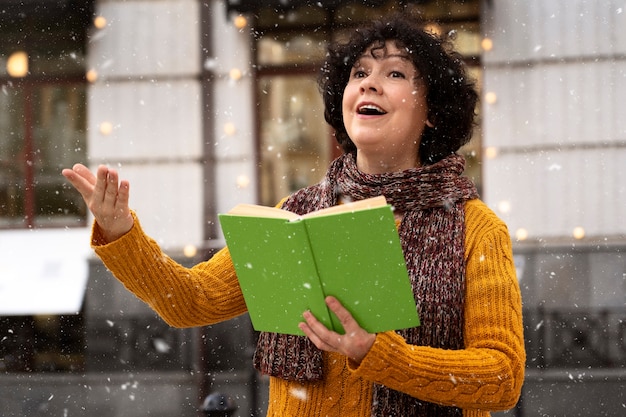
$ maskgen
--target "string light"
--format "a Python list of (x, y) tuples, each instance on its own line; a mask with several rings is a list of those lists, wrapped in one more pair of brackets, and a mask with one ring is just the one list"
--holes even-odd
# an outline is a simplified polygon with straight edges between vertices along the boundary
[(196, 246), (191, 244), (187, 244), (183, 249), (183, 253), (187, 258), (191, 258), (195, 256), (197, 256), (196, 255), (198, 251)]
[(242, 74), (241, 70), (237, 68), (234, 68), (230, 70), (229, 75), (232, 80), (237, 81), (241, 79), (242, 78)]
[(585, 231), (584, 228), (579, 226), (580, 227), (575, 227), (573, 230), (573, 237), (578, 240), (583, 239), (585, 235)]
[(12, 77), (20, 78), (24, 77), (28, 74), (29, 70), (28, 54), (24, 51), (16, 51), (11, 54), (8, 59), (6, 65), (7, 73)]
[(511, 205), (509, 201), (505, 200), (498, 202), (498, 209), (501, 213), (505, 214), (510, 212), (511, 210)]
[(85, 77), (88, 82), (93, 83), (98, 79), (98, 74), (96, 70), (92, 69), (86, 72)]
[(495, 147), (488, 147), (484, 149), (485, 157), (488, 159), (493, 159), (497, 157), (498, 153), (498, 149)]
[(485, 95), (485, 99), (486, 103), (491, 104), (495, 104), (497, 101), (497, 96), (495, 92), (487, 92)]
[(425, 30), (427, 32), (429, 32), (438, 36), (441, 36), (442, 32), (443, 32), (441, 26), (438, 24), (434, 23), (430, 23), (426, 25)]
[(493, 41), (489, 38), (484, 38), (481, 42), (481, 46), (484, 51), (491, 51), (493, 48)]
[(247, 176), (242, 174), (237, 177), (236, 182), (238, 188), (246, 188), (249, 186), (250, 182), (250, 178)]
[(515, 236), (518, 241), (523, 241), (527, 239), (528, 237), (528, 232), (527, 230), (523, 228), (520, 228), (516, 230)]
[(106, 27), (107, 23), (107, 21), (105, 17), (101, 16), (96, 16), (93, 21), (94, 27), (98, 29), (102, 29)]
[(111, 134), (113, 130), (113, 126), (112, 123), (108, 122), (102, 122), (99, 127), (99, 130), (101, 134), (107, 136)]
[(245, 16), (241, 15), (238, 15), (233, 18), (233, 22), (234, 26), (238, 29), (242, 29), (247, 26), (247, 19)]
[(233, 136), (236, 132), (236, 128), (234, 124), (230, 122), (225, 123), (225, 124), (223, 129), (225, 134), (229, 136)]

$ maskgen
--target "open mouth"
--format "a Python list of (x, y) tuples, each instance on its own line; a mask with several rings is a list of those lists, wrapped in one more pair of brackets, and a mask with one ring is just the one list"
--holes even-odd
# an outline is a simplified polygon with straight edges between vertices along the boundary
[(385, 111), (381, 108), (375, 105), (371, 104), (361, 105), (357, 110), (357, 113), (363, 115), (382, 115), (386, 114), (386, 111)]

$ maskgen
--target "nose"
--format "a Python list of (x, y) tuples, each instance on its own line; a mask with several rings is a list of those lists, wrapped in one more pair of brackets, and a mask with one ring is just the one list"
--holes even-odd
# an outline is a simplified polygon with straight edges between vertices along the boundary
[(370, 74), (362, 79), (360, 87), (361, 93), (364, 93), (368, 91), (378, 94), (382, 93), (382, 85), (377, 75)]

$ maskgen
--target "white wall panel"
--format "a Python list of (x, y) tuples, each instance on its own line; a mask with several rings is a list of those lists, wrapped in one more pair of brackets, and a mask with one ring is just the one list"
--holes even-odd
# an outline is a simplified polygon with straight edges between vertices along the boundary
[(493, 104), (485, 104), (485, 146), (525, 148), (530, 147), (623, 142), (626, 138), (626, 117), (621, 103), (626, 95), (626, 60), (608, 60), (588, 63), (539, 64), (527, 67), (513, 66), (496, 66), (485, 71), (485, 91), (496, 93), (497, 101)]
[[(215, 105), (214, 124), (214, 139), (213, 148), (215, 164), (215, 205), (217, 213), (223, 213), (240, 203), (257, 203), (257, 182), (254, 123), (254, 99), (253, 94), (254, 82), (251, 71), (252, 59), (249, 28), (238, 30), (226, 16), (224, 2), (215, 0), (211, 17), (211, 33), (213, 37), (213, 56), (204, 65), (214, 73), (213, 94), (212, 100)], [(231, 77), (231, 70), (239, 71), (241, 78)], [(224, 128), (228, 125), (235, 130), (230, 134)], [(219, 233), (219, 238), (215, 243), (223, 243), (223, 236)]]
[(509, 153), (484, 161), (485, 168), (489, 173), (489, 182), (484, 191), (484, 199), (507, 223), (512, 233), (521, 228), (527, 230), (531, 238), (551, 238), (571, 236), (575, 227), (582, 227), (588, 236), (615, 236), (626, 233), (626, 222), (621, 220), (626, 212), (626, 188), (621, 179), (626, 176), (626, 148), (579, 148), (550, 152)]
[[(257, 177), (255, 170), (255, 165), (246, 160), (231, 160), (229, 161), (222, 161), (217, 165), (216, 176), (220, 179), (215, 183), (216, 207), (217, 213), (225, 213), (237, 204), (244, 203), (249, 203), (253, 204), (257, 203), (255, 190), (257, 186), (255, 182)], [(220, 231), (219, 238), (215, 243), (223, 243), (223, 236)], [(251, 183), (246, 183), (246, 179), (250, 179)]]
[(626, 3), (622, 0), (499, 0), (483, 7), (486, 16), (483, 27), (486, 35), (494, 40), (494, 50), (485, 55), (485, 62), (510, 62), (533, 60), (569, 59), (584, 56), (604, 56), (612, 54), (624, 54), (626, 50), (626, 40), (623, 35), (623, 29), (626, 24)]
[[(522, 1), (493, 1), (489, 2), (485, 2), (483, 17), (483, 29), (485, 36), (492, 39), (494, 43), (493, 49), (483, 57), (485, 62), (508, 62), (525, 59), (529, 41), (529, 31), (523, 30), (529, 26), (527, 22), (529, 19), (527, 3)], [(533, 0), (527, 1), (532, 4)]]
[(120, 168), (122, 177), (131, 181), (131, 207), (137, 210), (145, 230), (168, 250), (179, 250), (187, 244), (202, 245), (204, 236), (203, 121), (203, 94), (199, 78), (200, 70), (200, 2), (193, 0), (136, 0), (132, 1), (97, 1), (97, 14), (105, 18), (107, 23), (103, 29), (92, 29), (88, 58), (89, 67), (96, 72), (98, 78), (89, 86), (88, 105), (88, 144), (89, 162), (94, 168), (102, 162)]
[[(605, 64), (609, 66), (608, 75), (608, 85), (612, 93), (606, 97), (603, 97), (603, 108), (605, 108), (609, 115), (611, 129), (610, 136), (622, 142), (626, 141), (626, 120), (624, 103), (626, 96), (626, 57), (618, 61), (610, 61)], [(626, 30), (622, 38), (626, 41)], [(626, 28), (626, 20), (623, 27)], [(624, 14), (626, 14), (625, 8)]]
[(527, 118), (522, 113), (524, 108), (519, 108), (520, 112), (516, 118), (512, 108), (514, 103), (520, 99), (516, 94), (519, 89), (519, 82), (514, 71), (508, 69), (494, 68), (484, 74), (484, 86), (485, 92), (496, 94), (497, 99), (494, 103), (490, 104), (483, 101), (483, 138), (483, 146), (488, 147), (497, 147), (508, 146), (515, 141), (518, 135), (514, 126), (515, 120), (519, 120)]
[(155, 165), (120, 164), (116, 166), (122, 178), (129, 180), (130, 184), (130, 205), (138, 214), (141, 224), (145, 231), (161, 245), (165, 250), (180, 249), (189, 244), (200, 246), (203, 242), (203, 229), (200, 222), (203, 217), (203, 174), (201, 165), (181, 163), (170, 163)]
[[(151, 83), (138, 81), (109, 83), (97, 83), (91, 87), (89, 98), (89, 152), (92, 160), (167, 159), (199, 159), (202, 154), (201, 132), (202, 126), (201, 89), (198, 80), (175, 80)], [(102, 130), (108, 126), (112, 128), (110, 132)]]
[(93, 33), (90, 51), (89, 66), (96, 70), (101, 78), (126, 76), (131, 77), (156, 77), (165, 75), (170, 76), (198, 73), (200, 66), (199, 29), (199, 12), (200, 2), (189, 0), (158, 0), (148, 1), (100, 2), (97, 13), (107, 19), (107, 27)]
[(250, 75), (250, 70), (253, 44), (249, 32), (249, 26), (242, 29), (236, 28), (226, 14), (224, 1), (213, 1), (213, 12), (211, 18), (212, 34), (214, 41), (212, 46), (214, 57), (210, 64), (217, 73), (223, 73), (227, 74), (231, 69), (236, 68), (241, 69), (244, 75)]
[(613, 29), (611, 32), (611, 36), (609, 42), (611, 47), (611, 51), (615, 54), (626, 54), (626, 36), (622, 35), (626, 26), (626, 0), (613, 0), (608, 8), (609, 12), (609, 21)]
[(485, 34), (493, 39), (494, 49), (485, 53), (485, 90), (496, 94), (497, 102), (483, 105), (484, 145), (498, 150), (498, 157), (484, 161), (484, 192), (487, 203), (498, 210), (503, 207), (511, 209), (506, 212), (498, 211), (513, 230), (526, 229), (532, 238), (571, 238), (574, 227), (582, 227), (588, 237), (614, 236), (626, 232), (626, 222), (621, 221), (626, 209), (626, 191), (620, 180), (626, 173), (626, 121), (622, 102), (626, 94), (625, 24), (626, 0), (568, 0), (505, 0), (492, 3), (485, 8)]
[(253, 112), (252, 81), (251, 77), (246, 77), (238, 81), (231, 80), (223, 76), (214, 83), (214, 94), (216, 105), (214, 119), (215, 123), (214, 150), (216, 158), (220, 159), (243, 158), (254, 164), (255, 152), (255, 139)]
[[(211, 35), (214, 40), (212, 47), (213, 55), (203, 64), (215, 74), (212, 99), (215, 105), (214, 124), (214, 154), (218, 165), (222, 163), (230, 164), (236, 161), (256, 167), (255, 152), (255, 120), (254, 116), (255, 106), (253, 94), (254, 82), (252, 77), (251, 66), (253, 61), (251, 39), (248, 26), (244, 29), (237, 29), (227, 17), (224, 2), (213, 2), (213, 12), (211, 16)], [(256, 184), (250, 183), (250, 194), (244, 198), (248, 201), (252, 195), (256, 195)], [(229, 183), (230, 177), (224, 178), (225, 184)], [(246, 172), (255, 172), (250, 167)], [(238, 73), (239, 78), (231, 76)], [(218, 175), (218, 181), (224, 180)]]

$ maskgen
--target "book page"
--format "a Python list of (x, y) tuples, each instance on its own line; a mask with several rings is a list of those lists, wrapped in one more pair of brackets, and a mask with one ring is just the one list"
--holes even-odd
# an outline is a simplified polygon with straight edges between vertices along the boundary
[(300, 216), (296, 214), (279, 208), (250, 204), (238, 204), (226, 213), (231, 215), (255, 217), (272, 218), (276, 218), (290, 220), (295, 220), (300, 218)]
[(327, 215), (357, 211), (380, 207), (387, 205), (384, 195), (370, 198), (351, 202), (330, 207), (318, 210), (301, 216), (303, 218), (313, 217)]
[(238, 204), (226, 213), (232, 215), (285, 219), (293, 221), (304, 218), (335, 214), (362, 210), (384, 206), (387, 204), (384, 195), (371, 198), (351, 202), (318, 210), (301, 216), (283, 209), (259, 205), (249, 204)]

